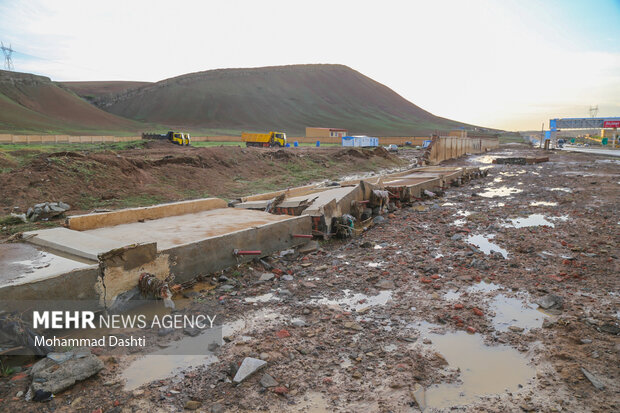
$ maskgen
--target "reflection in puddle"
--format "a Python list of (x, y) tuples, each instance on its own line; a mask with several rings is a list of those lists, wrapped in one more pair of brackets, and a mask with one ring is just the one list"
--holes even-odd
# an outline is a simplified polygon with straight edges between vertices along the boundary
[(513, 194), (520, 193), (524, 190), (512, 187), (502, 186), (495, 188), (488, 188), (483, 192), (478, 193), (478, 195), (484, 197), (489, 198), (509, 196)]
[(568, 216), (552, 217), (548, 218), (541, 214), (533, 214), (529, 216), (524, 218), (520, 218), (510, 219), (511, 224), (503, 224), (502, 227), (509, 227), (520, 228), (527, 227), (544, 226), (555, 227), (555, 225), (552, 221), (568, 221)]
[(540, 328), (546, 315), (540, 311), (537, 310), (537, 306), (530, 305), (519, 299), (507, 296), (499, 294), (492, 299), (491, 308), (496, 314), (493, 319), (493, 323), (496, 330), (501, 331), (507, 331), (512, 326), (521, 328), (526, 331), (533, 328)]
[[(221, 327), (210, 329), (195, 337), (187, 337), (172, 343), (169, 347), (146, 355), (132, 362), (122, 373), (122, 377), (125, 381), (125, 390), (132, 390), (146, 383), (176, 375), (183, 370), (211, 364), (219, 360), (209, 349), (211, 345), (221, 345), (222, 331)], [(178, 376), (177, 380), (182, 379)]]
[(480, 235), (471, 235), (465, 240), (469, 243), (476, 246), (486, 254), (490, 254), (492, 251), (500, 253), (504, 258), (507, 258), (508, 254), (507, 250), (504, 249), (493, 243), (488, 240), (493, 239), (495, 235), (490, 235), (486, 236)]
[(426, 403), (429, 408), (447, 408), (477, 401), (480, 396), (504, 393), (506, 391), (517, 391), (520, 384), (524, 385), (527, 381), (535, 376), (535, 369), (527, 365), (527, 359), (516, 350), (508, 346), (488, 346), (484, 344), (481, 336), (477, 334), (471, 335), (463, 331), (448, 333), (442, 335), (429, 332), (433, 325), (425, 323), (419, 328), (422, 334), (431, 339), (434, 347), (439, 351), (449, 364), (450, 369), (460, 369), (459, 383), (449, 383), (434, 385), (426, 390)]
[(377, 296), (370, 296), (360, 293), (350, 295), (350, 290), (343, 290), (345, 297), (338, 299), (333, 299), (323, 298), (311, 300), (309, 304), (318, 305), (337, 305), (344, 309), (359, 311), (366, 308), (378, 305), (384, 305), (391, 299), (392, 291), (388, 290), (381, 291)]
[(469, 293), (480, 292), (491, 292), (499, 289), (501, 286), (497, 284), (493, 283), (488, 283), (484, 281), (479, 282), (479, 283), (472, 285), (467, 288), (467, 292)]

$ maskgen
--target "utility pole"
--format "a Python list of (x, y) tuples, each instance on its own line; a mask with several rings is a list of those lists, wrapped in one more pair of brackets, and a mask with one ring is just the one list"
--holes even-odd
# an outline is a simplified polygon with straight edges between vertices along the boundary
[(10, 71), (14, 70), (14, 68), (12, 60), (12, 54), (14, 51), (11, 45), (10, 44), (7, 48), (3, 43), (4, 42), (0, 42), (0, 48), (3, 52), (5, 61), (4, 65), (5, 69)]
[(594, 106), (590, 106), (589, 110), (590, 116), (591, 118), (595, 118), (597, 116), (599, 108), (598, 109), (598, 105)]
[(540, 144), (540, 148), (544, 147), (543, 146), (544, 136), (544, 121), (541, 125), (541, 129)]

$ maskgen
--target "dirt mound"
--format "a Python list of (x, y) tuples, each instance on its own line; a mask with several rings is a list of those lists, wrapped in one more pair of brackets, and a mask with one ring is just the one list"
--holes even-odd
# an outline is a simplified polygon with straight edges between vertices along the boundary
[(403, 161), (395, 157), (386, 158), (375, 156), (373, 151), (362, 151), (364, 156), (357, 155), (359, 150), (346, 151), (336, 148), (299, 148), (295, 150), (229, 147), (231, 146), (200, 148), (175, 146), (165, 142), (154, 142), (145, 148), (120, 151), (90, 152), (69, 151), (35, 155), (24, 166), (0, 174), (0, 207), (11, 208), (16, 205), (25, 208), (35, 203), (61, 199), (79, 210), (85, 211), (98, 207), (126, 207), (202, 197), (215, 196), (231, 199), (244, 195), (265, 192), (289, 186), (296, 186), (323, 179), (334, 179), (354, 172), (371, 171), (401, 165)]
[(463, 124), (435, 116), (406, 100), (392, 90), (352, 69), (342, 65), (295, 65), (246, 69), (221, 69), (189, 74), (136, 88), (129, 88), (113, 95), (103, 95), (93, 100), (103, 110), (128, 118), (170, 125), (180, 125), (187, 128), (202, 128), (255, 131), (268, 130), (282, 130), (290, 134), (304, 135), (306, 126), (331, 126), (347, 128), (354, 133), (409, 136), (454, 128)]

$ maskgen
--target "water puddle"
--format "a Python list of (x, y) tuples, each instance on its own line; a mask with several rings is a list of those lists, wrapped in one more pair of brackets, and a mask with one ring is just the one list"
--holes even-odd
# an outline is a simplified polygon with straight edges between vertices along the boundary
[(476, 402), (481, 396), (497, 394), (501, 394), (507, 391), (517, 391), (520, 385), (525, 385), (527, 381), (535, 377), (535, 369), (528, 365), (528, 360), (512, 347), (502, 345), (498, 346), (491, 346), (485, 345), (481, 336), (477, 334), (472, 335), (462, 331), (439, 334), (430, 331), (433, 326), (424, 322), (419, 328), (422, 334), (432, 340), (433, 347), (442, 354), (451, 369), (460, 369), (459, 382), (434, 385), (426, 389), (425, 396), (426, 406), (432, 408), (451, 408), (455, 406)]
[(541, 201), (535, 201), (528, 204), (531, 206), (557, 206), (558, 204), (557, 202)]
[(381, 291), (377, 296), (369, 296), (361, 293), (351, 294), (350, 290), (343, 290), (345, 297), (338, 299), (330, 299), (323, 297), (323, 298), (311, 300), (310, 304), (315, 305), (338, 306), (346, 310), (359, 312), (371, 307), (384, 305), (392, 298), (392, 291), (388, 290)]
[(246, 297), (243, 301), (250, 303), (263, 303), (271, 301), (279, 301), (279, 298), (274, 295), (274, 293), (267, 293), (262, 295), (250, 297)]
[(546, 315), (542, 312), (538, 310), (538, 306), (529, 304), (520, 299), (506, 296), (502, 294), (498, 294), (491, 301), (490, 307), (496, 315), (493, 319), (493, 325), (497, 331), (508, 331), (511, 326), (519, 328), (525, 331), (535, 328), (540, 328)]
[(541, 214), (533, 214), (529, 216), (524, 218), (520, 218), (510, 219), (511, 223), (504, 224), (501, 226), (506, 227), (522, 228), (524, 227), (547, 226), (553, 228), (556, 226), (552, 221), (568, 221), (568, 216), (550, 217), (546, 217)]
[(496, 188), (487, 188), (485, 191), (478, 193), (478, 195), (487, 198), (502, 197), (511, 196), (511, 195), (523, 192), (523, 190), (517, 188), (505, 186), (501, 186)]
[(209, 365), (219, 360), (212, 351), (208, 350), (211, 344), (221, 345), (222, 336), (240, 335), (241, 342), (248, 339), (240, 333), (249, 332), (259, 327), (263, 328), (276, 320), (285, 318), (279, 313), (268, 309), (263, 309), (252, 313), (221, 326), (206, 330), (202, 333), (194, 337), (186, 336), (179, 340), (171, 342), (168, 347), (140, 357), (129, 364), (121, 374), (121, 378), (125, 381), (125, 390), (129, 391), (156, 380), (161, 380), (172, 376), (172, 382), (178, 382), (183, 378), (178, 374), (185, 370)]
[(563, 192), (572, 193), (572, 190), (569, 188), (559, 187), (555, 187), (557, 188), (546, 188), (547, 190), (552, 191), (559, 191)]
[(456, 226), (464, 226), (467, 222), (467, 220), (465, 219), (456, 219), (452, 224)]
[(476, 246), (486, 254), (491, 254), (492, 251), (500, 253), (504, 258), (508, 258), (508, 251), (489, 241), (489, 240), (494, 238), (496, 236), (492, 234), (487, 236), (479, 235), (471, 235), (465, 240), (469, 243)]
[(486, 293), (490, 292), (495, 291), (501, 288), (501, 286), (497, 284), (493, 283), (489, 283), (485, 281), (482, 281), (478, 283), (473, 285), (472, 285), (467, 288), (467, 292), (470, 293), (482, 292)]

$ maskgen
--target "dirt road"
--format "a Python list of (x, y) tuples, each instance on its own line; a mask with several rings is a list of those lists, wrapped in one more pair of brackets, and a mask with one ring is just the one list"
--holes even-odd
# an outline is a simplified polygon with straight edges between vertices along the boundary
[[(492, 165), (493, 156), (541, 156), (539, 151), (511, 144), (492, 154), (451, 161), (450, 165), (474, 165), (491, 169), (487, 177), (447, 191), (444, 196), (398, 210), (356, 239), (323, 242), (318, 250), (307, 253), (292, 252), (209, 276), (176, 300), (184, 314), (214, 303), (225, 320), (224, 346), (203, 356), (169, 358), (169, 364), (135, 354), (102, 355), (107, 369), (42, 405), (13, 398), (28, 382), (1, 380), (0, 411), (177, 411), (194, 407), (207, 412), (400, 412), (437, 411), (498, 412), (531, 411), (610, 412), (620, 409), (619, 322), (620, 161), (567, 152), (551, 152), (549, 162), (532, 165)], [(237, 386), (230, 382), (245, 356), (267, 361), (267, 366)], [(188, 335), (159, 336), (160, 348), (188, 341)]]

